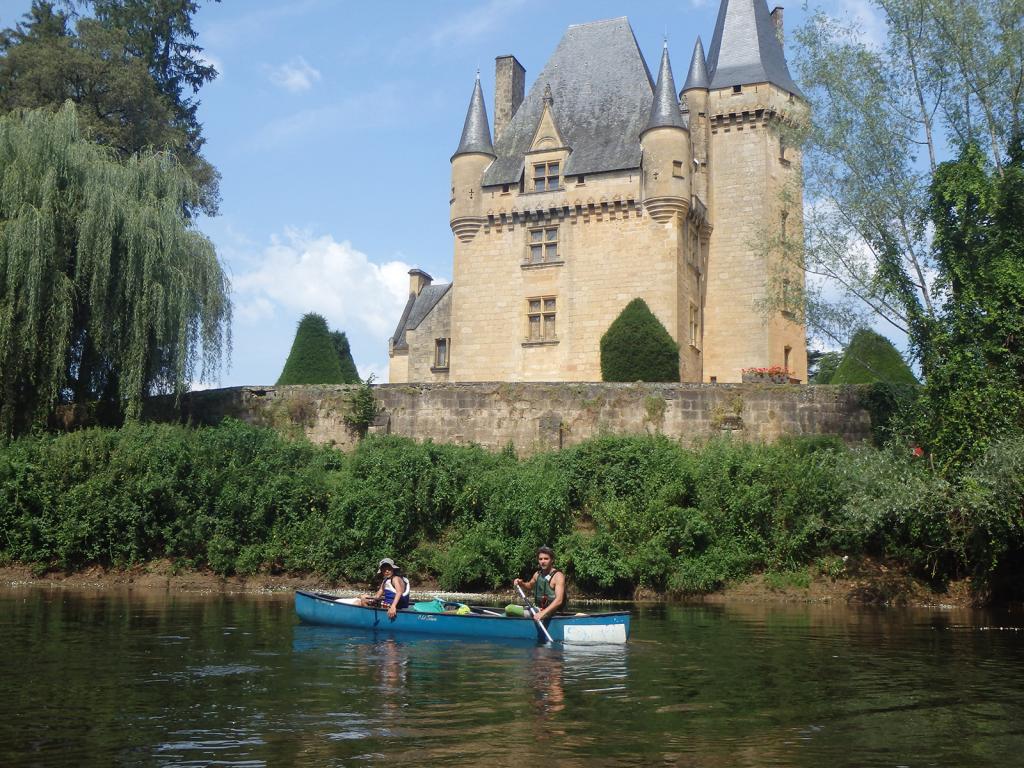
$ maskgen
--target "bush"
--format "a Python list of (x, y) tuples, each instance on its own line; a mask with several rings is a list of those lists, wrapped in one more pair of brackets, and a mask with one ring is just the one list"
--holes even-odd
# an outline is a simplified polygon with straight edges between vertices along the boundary
[(868, 384), (879, 382), (894, 385), (918, 385), (917, 380), (907, 363), (888, 339), (874, 331), (863, 327), (854, 334), (844, 352), (841, 361), (828, 379), (828, 383), (836, 385), (843, 384)]
[(316, 313), (310, 313), (303, 316), (299, 323), (293, 344), (281, 375), (277, 381), (277, 385), (296, 385), (337, 384), (346, 383), (342, 370), (335, 342), (324, 318)]
[(354, 360), (351, 353), (349, 342), (345, 333), (338, 331), (332, 331), (330, 334), (332, 342), (337, 353), (342, 374), (342, 383), (351, 384), (356, 384), (361, 382)]
[(229, 419), (216, 428), (133, 424), (117, 430), (92, 429), (60, 436), (38, 435), (0, 444), (0, 561), (74, 570), (90, 565), (127, 566), (167, 557), (182, 567), (209, 568), (222, 574), (274, 572), (309, 573), (350, 583), (371, 580), (378, 559), (390, 555), (419, 580), (435, 580), (445, 589), (498, 588), (533, 570), (537, 545), (551, 544), (576, 591), (630, 597), (638, 588), (679, 594), (707, 592), (761, 570), (788, 584), (813, 568), (833, 576), (842, 571), (842, 555), (869, 555), (899, 562), (936, 581), (966, 574), (1001, 595), (1020, 589), (1019, 567), (1024, 560), (1024, 439), (998, 443), (955, 484), (904, 449), (849, 449), (829, 438), (783, 439), (772, 445), (752, 445), (721, 438), (694, 452), (663, 437), (603, 437), (559, 452), (518, 460), (511, 452), (489, 453), (477, 447), (423, 444), (391, 436), (370, 436), (349, 455)]
[(669, 333), (642, 299), (638, 298), (631, 301), (611, 324), (601, 340), (600, 345), (602, 380), (609, 382), (676, 382), (680, 381), (679, 366), (679, 348)]

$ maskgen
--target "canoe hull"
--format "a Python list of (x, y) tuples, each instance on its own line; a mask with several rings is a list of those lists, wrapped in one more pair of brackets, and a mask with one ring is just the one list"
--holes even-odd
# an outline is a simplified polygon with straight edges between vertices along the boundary
[[(393, 620), (388, 617), (386, 609), (371, 608), (338, 602), (330, 596), (296, 590), (295, 604), (296, 612), (301, 620), (308, 623), (388, 632), (534, 641), (543, 639), (534, 621), (528, 618), (483, 615), (479, 614), (459, 615), (452, 613), (421, 613), (410, 610), (400, 610)], [(630, 615), (627, 611), (579, 616), (554, 616), (546, 624), (554, 641), (589, 643), (624, 643), (628, 639)]]

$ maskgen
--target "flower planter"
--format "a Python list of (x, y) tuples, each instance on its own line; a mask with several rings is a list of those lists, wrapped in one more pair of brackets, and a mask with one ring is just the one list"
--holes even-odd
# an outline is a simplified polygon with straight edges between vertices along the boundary
[(742, 375), (742, 383), (760, 383), (783, 384), (793, 383), (788, 374), (766, 374), (750, 373), (744, 372)]

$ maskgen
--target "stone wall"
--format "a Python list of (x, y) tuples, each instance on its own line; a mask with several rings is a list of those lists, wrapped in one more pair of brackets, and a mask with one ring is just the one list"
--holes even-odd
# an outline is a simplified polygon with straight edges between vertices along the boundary
[[(836, 435), (850, 443), (870, 439), (870, 415), (860, 404), (860, 389), (851, 387), (746, 384), (726, 385), (668, 384), (538, 383), (448, 383), (380, 385), (373, 388), (382, 412), (370, 430), (443, 443), (475, 443), (494, 451), (511, 444), (521, 456), (571, 445), (605, 434), (662, 435), (695, 446), (714, 436), (727, 434), (741, 440), (770, 442), (784, 435)], [(146, 418), (212, 424), (227, 416), (284, 430), (302, 431), (313, 441), (350, 449), (359, 438), (344, 421), (355, 386), (295, 386), (291, 387), (243, 387), (192, 393), (177, 406), (168, 400), (155, 400), (147, 405)]]

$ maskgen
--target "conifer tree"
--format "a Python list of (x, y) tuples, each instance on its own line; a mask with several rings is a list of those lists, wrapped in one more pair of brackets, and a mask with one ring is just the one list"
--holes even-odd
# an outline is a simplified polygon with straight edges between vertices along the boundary
[(282, 373), (277, 383), (279, 385), (318, 384), (345, 384), (338, 354), (325, 319), (317, 313), (307, 313), (299, 322), (295, 338)]
[(345, 332), (341, 331), (331, 331), (331, 338), (337, 352), (342, 373), (343, 383), (356, 384), (361, 382), (356, 365), (352, 356), (349, 343)]
[(648, 381), (653, 382), (679, 382), (679, 350), (675, 341), (642, 299), (636, 298), (629, 303), (609, 327), (600, 342), (602, 380), (610, 382)]

